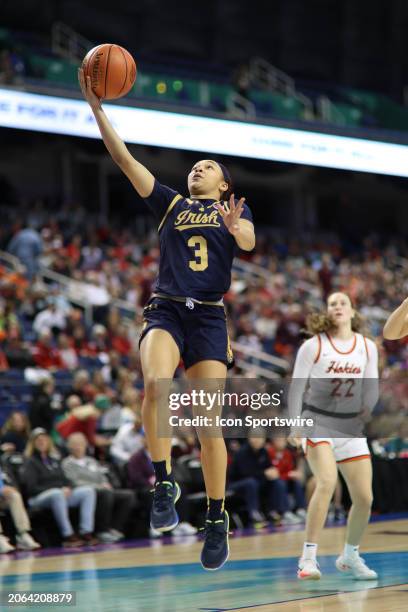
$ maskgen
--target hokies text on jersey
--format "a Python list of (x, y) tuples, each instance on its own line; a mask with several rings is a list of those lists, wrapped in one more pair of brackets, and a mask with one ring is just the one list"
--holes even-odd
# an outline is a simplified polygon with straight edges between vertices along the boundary
[(332, 360), (326, 370), (326, 373), (339, 374), (361, 374), (361, 368), (351, 363), (347, 362), (345, 364), (341, 364), (337, 361)]

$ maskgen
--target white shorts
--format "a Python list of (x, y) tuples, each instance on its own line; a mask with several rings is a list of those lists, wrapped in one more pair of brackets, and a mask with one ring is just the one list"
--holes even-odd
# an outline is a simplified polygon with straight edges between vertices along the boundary
[(360, 460), (366, 458), (370, 458), (370, 452), (368, 447), (366, 438), (302, 438), (302, 447), (305, 454), (307, 455), (307, 447), (313, 447), (322, 444), (329, 444), (332, 448), (337, 463), (341, 463), (356, 460)]

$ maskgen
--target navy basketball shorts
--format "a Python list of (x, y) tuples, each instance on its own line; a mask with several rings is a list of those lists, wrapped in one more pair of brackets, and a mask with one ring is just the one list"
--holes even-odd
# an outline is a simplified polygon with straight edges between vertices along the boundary
[(139, 346), (146, 334), (152, 329), (163, 329), (170, 333), (177, 345), (186, 370), (198, 362), (205, 360), (214, 360), (222, 362), (229, 368), (233, 367), (233, 357), (228, 336), (225, 309), (221, 306), (217, 306), (194, 303), (194, 309), (187, 308), (186, 303), (154, 297), (148, 303), (143, 312), (143, 326), (139, 341)]

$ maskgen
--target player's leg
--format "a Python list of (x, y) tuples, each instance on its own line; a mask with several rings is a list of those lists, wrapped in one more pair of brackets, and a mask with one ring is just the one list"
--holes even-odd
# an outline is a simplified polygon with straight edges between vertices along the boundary
[[(208, 508), (206, 522), (206, 536), (201, 558), (202, 565), (206, 569), (214, 570), (220, 568), (228, 558), (229, 552), (228, 538), (229, 522), (228, 514), (224, 508), (226, 482), (227, 454), (225, 443), (220, 429), (219, 435), (214, 435), (214, 430), (208, 435), (198, 429), (198, 433), (201, 446), (201, 459), (208, 501)], [(224, 390), (223, 382), (226, 378), (227, 366), (220, 361), (212, 360), (203, 360), (193, 365), (187, 370), (186, 375), (190, 381), (203, 380), (206, 390), (215, 392)], [(211, 416), (215, 417), (216, 413), (220, 413), (220, 406), (212, 410)]]
[(176, 369), (180, 360), (180, 353), (177, 345), (171, 334), (163, 329), (153, 328), (147, 332), (140, 345), (140, 352), (145, 394), (142, 406), (143, 424), (150, 453), (155, 471), (156, 481), (151, 516), (151, 527), (160, 531), (168, 531), (175, 527), (179, 521), (174, 505), (180, 494), (180, 490), (171, 473), (171, 437), (159, 437), (158, 430), (159, 408), (167, 406), (169, 383), (173, 378)]
[[(222, 436), (201, 436), (199, 428), (198, 432), (201, 446), (201, 458), (203, 471), (207, 494), (209, 499), (224, 500), (226, 481), (227, 455), (225, 442)], [(197, 380), (201, 380), (205, 383), (206, 390), (210, 389), (211, 381), (215, 381), (212, 386), (215, 393), (218, 390), (223, 391), (223, 382), (226, 377), (227, 368), (223, 363), (213, 360), (206, 360), (195, 364), (188, 369), (186, 373), (187, 378), (192, 381)], [(213, 408), (210, 416), (215, 416), (217, 408)]]
[(359, 555), (359, 545), (364, 532), (367, 526), (371, 512), (372, 498), (372, 467), (370, 458), (366, 458), (340, 462), (338, 465), (347, 485), (352, 503), (348, 518), (347, 525), (346, 540), (343, 552), (336, 562), (336, 567), (341, 571), (351, 573), (354, 578), (364, 580), (377, 578), (377, 574), (366, 566), (364, 562)]
[(306, 520), (306, 536), (304, 544), (302, 556), (299, 562), (298, 578), (302, 579), (319, 579), (321, 574), (316, 562), (316, 558), (318, 542), (325, 523), (330, 503), (337, 481), (337, 467), (332, 448), (329, 442), (317, 441), (314, 446), (310, 445), (307, 448), (307, 460), (315, 479), (316, 485), (309, 503)]

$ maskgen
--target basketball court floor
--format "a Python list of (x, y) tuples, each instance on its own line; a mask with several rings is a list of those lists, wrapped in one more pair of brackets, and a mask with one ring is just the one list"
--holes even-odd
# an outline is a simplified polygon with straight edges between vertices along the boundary
[[(194, 537), (188, 536), (157, 541), (129, 542), (113, 545), (101, 545), (93, 549), (80, 549), (67, 552), (51, 549), (33, 553), (18, 553), (0, 556), (1, 589), (3, 594), (9, 591), (76, 591), (76, 605), (69, 608), (76, 612), (122, 611), (143, 612), (222, 612), (313, 611), (387, 612), (408, 610), (408, 516), (376, 520), (370, 524), (362, 546), (363, 556), (379, 575), (378, 581), (358, 582), (338, 573), (333, 563), (343, 544), (344, 526), (333, 526), (325, 530), (319, 559), (323, 575), (321, 581), (301, 582), (296, 579), (297, 558), (303, 542), (303, 529), (296, 527), (235, 534), (230, 540), (230, 561), (219, 572), (205, 572), (198, 561), (202, 544)], [(24, 610), (39, 610), (43, 607), (25, 605)], [(8, 607), (3, 603), (2, 610), (24, 608), (19, 606)], [(63, 609), (52, 606), (47, 609)]]

